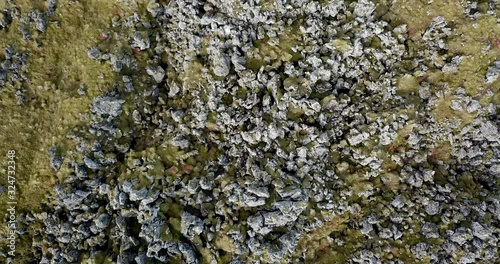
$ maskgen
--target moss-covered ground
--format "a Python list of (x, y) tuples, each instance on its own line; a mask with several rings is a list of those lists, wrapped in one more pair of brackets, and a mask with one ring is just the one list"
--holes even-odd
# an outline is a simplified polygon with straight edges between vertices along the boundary
[[(78, 125), (86, 122), (85, 117), (94, 98), (111, 90), (117, 76), (111, 69), (110, 65), (92, 60), (87, 56), (87, 49), (113, 39), (104, 39), (103, 35), (111, 30), (110, 24), (113, 18), (129, 16), (135, 8), (131, 5), (127, 6), (115, 1), (99, 0), (81, 1), (59, 0), (56, 14), (47, 18), (47, 32), (30, 31), (32, 38), (26, 41), (22, 39), (22, 35), (18, 29), (20, 22), (15, 18), (7, 30), (0, 31), (0, 59), (5, 56), (4, 51), (7, 46), (13, 47), (17, 52), (27, 54), (28, 60), (25, 70), (29, 82), (7, 84), (0, 94), (0, 154), (5, 158), (0, 158), (0, 173), (5, 176), (7, 150), (16, 150), (16, 174), (18, 211), (42, 212), (41, 205), (52, 192), (54, 184), (61, 175), (51, 168), (48, 151), (53, 146), (57, 146), (64, 156), (70, 155), (66, 152), (74, 148), (74, 142), (66, 138), (68, 131)], [(28, 231), (17, 244), (16, 252), (21, 256), (16, 263), (21, 263), (30, 256), (32, 237), (40, 226), (27, 227)], [(16, 0), (12, 1), (23, 15), (35, 9), (47, 11), (46, 1), (34, 0)], [(20, 89), (25, 90), (26, 99), (24, 104), (18, 104), (15, 92)], [(0, 211), (5, 212), (6, 208), (7, 192), (0, 196)], [(128, 43), (124, 41), (115, 41), (112, 46), (117, 49)], [(0, 1), (0, 10), (12, 7), (5, 1)], [(0, 185), (7, 185), (7, 177), (1, 176)], [(7, 230), (7, 225), (1, 225), (0, 232), (4, 234)], [(76, 91), (81, 88), (87, 91), (83, 96)]]

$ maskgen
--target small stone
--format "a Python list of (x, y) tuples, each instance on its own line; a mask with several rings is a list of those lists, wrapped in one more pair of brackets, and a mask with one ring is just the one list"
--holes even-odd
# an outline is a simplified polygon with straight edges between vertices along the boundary
[(45, 17), (40, 11), (37, 10), (30, 13), (30, 15), (33, 20), (35, 24), (35, 28), (39, 31), (41, 32), (45, 32), (47, 28), (46, 24)]
[(222, 54), (219, 52), (217, 52), (216, 55), (212, 56), (213, 71), (215, 75), (220, 77), (224, 77), (228, 75), (230, 71), (230, 60), (227, 56)]
[(496, 61), (493, 65), (488, 68), (486, 76), (486, 83), (489, 84), (495, 82), (500, 74), (500, 61)]
[(256, 196), (265, 198), (269, 198), (269, 192), (267, 187), (249, 187), (248, 189), (248, 193), (249, 192), (256, 195)]
[(492, 234), (492, 232), (488, 229), (486, 228), (482, 225), (476, 222), (473, 222), (471, 226), (473, 233), (474, 236), (477, 237), (482, 240), (487, 240), (491, 238)]
[(91, 110), (94, 113), (99, 116), (105, 117), (106, 116), (110, 119), (116, 117), (121, 114), (122, 110), (122, 104), (126, 101), (124, 100), (123, 100), (111, 97), (97, 97), (93, 102)]
[(421, 231), (427, 239), (436, 238), (440, 237), (439, 236), (438, 227), (437, 225), (433, 223), (429, 223), (425, 222), (422, 226)]
[(0, 12), (0, 28), (3, 29), (7, 28), (7, 27), (10, 23), (10, 17), (2, 12)]
[(111, 217), (108, 214), (104, 213), (106, 214), (101, 214), (95, 221), (96, 226), (100, 229), (105, 229), (109, 225), (111, 221)]
[(262, 235), (265, 235), (272, 231), (272, 229), (271, 228), (264, 225), (264, 217), (259, 212), (257, 215), (251, 216), (247, 219), (247, 223), (253, 230), (255, 232)]
[(428, 256), (427, 250), (429, 249), (429, 245), (426, 243), (419, 243), (412, 247), (411, 246), (411, 251), (416, 258), (418, 259), (422, 259)]
[(187, 237), (192, 238), (195, 236), (193, 235), (199, 235), (203, 232), (204, 228), (204, 224), (202, 220), (195, 216), (190, 214), (190, 213), (184, 211), (181, 216), (181, 233)]
[(89, 168), (93, 170), (97, 170), (103, 167), (102, 166), (99, 162), (97, 162), (92, 159), (88, 157), (84, 157), (84, 164)]
[(47, 8), (47, 15), (49, 15), (49, 16), (55, 13), (57, 6), (57, 4), (58, 0), (47, 0), (46, 4)]
[(57, 147), (53, 146), (55, 147), (50, 148), (48, 152), (49, 153), (50, 165), (55, 171), (59, 171), (63, 161), (63, 159), (60, 155), (57, 150)]
[(89, 58), (94, 60), (98, 60), (100, 55), (101, 55), (101, 51), (97, 48), (95, 47), (91, 47), (93, 48), (90, 48), (87, 52)]
[(367, 139), (368, 139), (369, 135), (369, 134), (362, 132), (361, 132), (357, 134), (348, 138), (348, 141), (350, 145), (355, 146), (361, 143)]
[(149, 48), (150, 47), (150, 43), (149, 39), (147, 35), (147, 31), (146, 33), (140, 32), (135, 32), (133, 38), (133, 40), (132, 47), (137, 48), (141, 49), (139, 50), (144, 50)]
[(480, 109), (481, 109), (481, 105), (479, 101), (475, 100), (472, 100), (467, 106), (467, 112), (471, 113)]
[(392, 206), (398, 209), (400, 209), (404, 207), (404, 202), (402, 200), (400, 195), (399, 195), (397, 196), (396, 196), (394, 200), (391, 203)]
[(146, 264), (147, 258), (146, 259), (146, 254), (142, 253), (138, 255), (134, 258), (134, 259), (137, 264)]
[(86, 94), (86, 89), (84, 85), (82, 85), (78, 88), (77, 93), (82, 96)]
[(498, 131), (498, 127), (495, 125), (490, 121), (487, 121), (481, 124), (480, 130), (483, 136), (489, 141), (497, 141), (499, 137)]
[(165, 75), (165, 73), (164, 69), (160, 66), (152, 67), (151, 66), (146, 68), (146, 71), (148, 75), (152, 76), (157, 83), (161, 83)]
[(439, 213), (440, 209), (440, 207), (439, 202), (433, 201), (432, 201), (425, 206), (425, 210), (428, 215), (435, 215)]
[(78, 260), (79, 258), (79, 254), (77, 250), (72, 250), (66, 253), (62, 253), (62, 256), (70, 263), (72, 263)]
[(365, 0), (360, 0), (356, 5), (354, 11), (355, 14), (361, 17), (367, 17), (371, 15), (375, 10), (375, 4), (369, 1)]
[(197, 257), (196, 258), (196, 254), (190, 245), (186, 243), (179, 243), (179, 251), (181, 252), (185, 259), (185, 263), (188, 264), (199, 264), (199, 261)]
[(139, 190), (131, 189), (129, 195), (129, 199), (132, 201), (138, 201), (142, 200), (146, 198), (148, 194), (148, 192), (146, 188), (143, 188)]
[(420, 86), (419, 89), (419, 97), (424, 100), (430, 98), (431, 94), (431, 92), (429, 86)]
[(490, 167), (489, 172), (493, 175), (499, 177), (500, 175), (500, 164), (495, 164)]
[(462, 228), (459, 228), (451, 235), (450, 240), (460, 245), (462, 245), (466, 243), (470, 238), (470, 236), (467, 232), (465, 228), (461, 227)]

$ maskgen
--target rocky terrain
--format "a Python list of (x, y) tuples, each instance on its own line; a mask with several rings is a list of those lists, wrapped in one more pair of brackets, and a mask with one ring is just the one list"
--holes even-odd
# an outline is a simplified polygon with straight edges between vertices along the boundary
[[(0, 259), (17, 263), (426, 263), (498, 263), (500, 230), (500, 117), (500, 1), (399, 1), (211, 0), (207, 1), (159, 0), (72, 0), (20, 1), (8, 0), (0, 5), (0, 151), (17, 150), (19, 202), (16, 257), (7, 256), (7, 224), (0, 227)], [(0, 201), (7, 201), (6, 179), (1, 178)]]

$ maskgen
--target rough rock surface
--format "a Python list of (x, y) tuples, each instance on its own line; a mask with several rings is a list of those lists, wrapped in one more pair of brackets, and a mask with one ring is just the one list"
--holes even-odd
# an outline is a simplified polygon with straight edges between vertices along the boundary
[[(80, 97), (92, 96), (86, 112), (73, 115), (81, 121), (65, 135), (71, 149), (64, 149), (53, 141), (46, 160), (58, 177), (53, 192), (39, 211), (20, 216), (19, 237), (29, 225), (40, 227), (32, 241), (33, 261), (40, 263), (188, 263), (309, 263), (498, 263), (500, 207), (499, 192), (500, 166), (500, 145), (498, 109), (499, 60), (489, 58), (488, 66), (479, 69), (475, 57), (451, 39), (464, 36), (447, 16), (429, 13), (429, 20), (417, 25), (390, 21), (385, 1), (308, 1), (298, 0), (252, 1), (149, 1), (128, 15), (116, 8), (109, 30), (98, 35), (94, 46), (85, 47), (84, 59), (110, 68), (112, 88), (103, 93), (100, 86), (86, 88), (83, 84), (70, 91)], [(21, 105), (61, 82), (65, 72), (38, 90), (23, 89), (33, 76), (23, 70), (29, 60), (24, 50), (11, 44), (0, 55), (0, 93), (6, 87)], [(20, 16), (17, 7), (0, 11), (0, 30), (9, 31), (14, 17), (25, 42), (37, 46), (37, 40), (59, 27), (53, 18), (59, 7), (78, 3), (49, 0), (42, 11), (35, 8)], [(482, 17), (498, 17), (495, 1), (484, 3), (461, 2), (466, 18), (483, 23)], [(492, 34), (478, 54), (498, 54), (498, 37)], [(458, 74), (472, 70), (475, 75), (459, 80)], [(481, 89), (473, 90), (470, 80), (481, 82)], [(135, 1), (121, 0), (116, 2), (131, 7)], [(40, 105), (56, 103), (42, 98)], [(96, 78), (106, 78), (102, 72)]]

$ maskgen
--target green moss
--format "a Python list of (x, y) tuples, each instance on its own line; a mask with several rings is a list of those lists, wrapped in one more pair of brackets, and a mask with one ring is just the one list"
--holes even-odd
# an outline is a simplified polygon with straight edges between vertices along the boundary
[(233, 101), (233, 97), (228, 93), (227, 93), (223, 95), (222, 100), (222, 101), (224, 104), (229, 106), (232, 105)]
[(167, 263), (170, 264), (181, 264), (185, 263), (183, 259), (182, 260), (182, 255), (176, 255), (176, 256), (168, 258)]
[(106, 254), (106, 253), (101, 251), (91, 258), (85, 257), (83, 258), (82, 263), (91, 264), (108, 264), (114, 263), (111, 257)]
[[(362, 244), (358, 242), (361, 241), (362, 235), (360, 231), (347, 228), (345, 223), (349, 220), (347, 216), (338, 216), (324, 226), (306, 235), (299, 243), (299, 251), (303, 246), (306, 251), (306, 259), (305, 263), (343, 263), (356, 252), (356, 251)], [(341, 246), (337, 246), (329, 243), (327, 237), (333, 238), (338, 237), (342, 239), (346, 243)]]
[(283, 86), (285, 90), (293, 89), (299, 87), (300, 84), (303, 80), (303, 78), (289, 77), (283, 81)]
[(460, 129), (465, 126), (471, 123), (477, 115), (477, 113), (469, 113), (465, 110), (461, 110), (457, 111), (451, 108), (451, 103), (453, 99), (456, 99), (456, 96), (446, 95), (441, 98), (436, 102), (436, 106), (431, 112), (434, 117), (439, 121), (444, 121), (445, 119), (452, 120), (460, 120), (461, 124)]
[(170, 231), (175, 235), (173, 236), (179, 238), (181, 235), (181, 220), (178, 218), (170, 218), (169, 221)]
[[(500, 34), (500, 27), (496, 21), (496, 17), (488, 15), (483, 15), (478, 19), (476, 23), (465, 23), (458, 26), (449, 42), (449, 49), (450, 53), (463, 56), (461, 63), (459, 65), (457, 73), (446, 73), (446, 80), (452, 88), (460, 87), (464, 87), (469, 94), (475, 96), (482, 93), (486, 88), (490, 88), (485, 82), (485, 77), (487, 69), (493, 62), (497, 60), (500, 55), (500, 48), (491, 43), (497, 41)], [(495, 91), (498, 91), (498, 85), (496, 88), (492, 87)]]
[(203, 80), (202, 73), (203, 66), (201, 62), (196, 60), (192, 60), (194, 61), (191, 61), (187, 69), (182, 73), (181, 73), (179, 77), (184, 85), (185, 88), (190, 89), (194, 89), (198, 87), (198, 85), (202, 84)]
[(393, 2), (388, 13), (385, 17), (391, 21), (392, 21), (392, 26), (397, 26), (403, 23), (408, 25), (408, 34), (410, 39), (417, 42), (417, 45), (421, 46), (422, 34), (432, 21), (433, 17), (441, 16), (450, 23), (460, 23), (465, 22), (464, 8), (462, 6), (459, 1), (437, 0), (430, 2), (425, 2), (417, 0), (403, 0), (401, 1)]
[[(22, 197), (27, 197), (25, 207), (35, 209), (49, 191), (55, 175), (49, 165), (46, 152), (56, 141), (60, 147), (69, 149), (72, 143), (65, 138), (69, 129), (83, 122), (79, 114), (87, 111), (93, 97), (112, 88), (114, 76), (107, 65), (102, 65), (88, 58), (87, 49), (98, 42), (98, 36), (106, 30), (114, 9), (120, 10), (120, 6), (106, 1), (96, 1), (84, 4), (77, 2), (70, 4), (61, 0), (58, 7), (58, 16), (53, 18), (59, 22), (61, 28), (57, 28), (53, 23), (48, 23), (47, 33), (34, 36), (42, 43), (41, 48), (35, 47), (31, 41), (23, 42), (18, 30), (0, 31), (0, 44), (4, 47), (9, 44), (14, 44), (20, 52), (28, 52), (30, 56), (26, 68), (30, 82), (26, 84), (28, 99), (26, 105), (17, 105), (13, 89), (4, 90), (1, 95), (0, 105), (4, 112), (2, 116), (10, 116), (0, 121), (2, 143), (0, 145), (0, 152), (13, 148), (18, 150), (20, 167), (19, 175), (26, 175), (19, 180), (27, 182), (20, 187), (27, 187)], [(34, 8), (45, 9), (45, 1), (14, 1), (22, 12), (28, 12)], [(84, 83), (87, 88), (88, 96), (78, 96), (75, 91)], [(100, 73), (104, 73), (105, 79), (98, 78)]]
[(287, 114), (287, 118), (293, 120), (297, 120), (305, 113), (303, 109), (299, 106), (296, 105), (292, 103), (289, 106)]
[(265, 203), (264, 208), (269, 209), (271, 209), (274, 202), (278, 200), (279, 198), (278, 194), (277, 193), (273, 187), (272, 186), (269, 192), (269, 196), (266, 200)]
[(232, 241), (225, 233), (228, 230), (223, 230), (225, 231), (218, 232), (216, 237), (215, 239), (215, 243), (216, 247), (226, 252), (231, 253), (235, 252), (236, 248), (236, 247)]
[(335, 39), (330, 42), (333, 47), (341, 52), (345, 52), (349, 50), (350, 48), (350, 47), (349, 43), (345, 40), (339, 39)]
[[(18, 206), (23, 211), (40, 212), (40, 206), (51, 193), (55, 181), (70, 174), (70, 169), (63, 167), (58, 174), (51, 167), (46, 151), (56, 144), (61, 149), (74, 149), (76, 143), (66, 138), (68, 131), (74, 127), (87, 122), (79, 114), (87, 112), (94, 97), (113, 89), (113, 84), (117, 76), (111, 71), (110, 66), (91, 60), (86, 53), (89, 48), (100, 43), (99, 36), (109, 30), (109, 23), (114, 15), (129, 15), (134, 5), (127, 6), (104, 0), (92, 1), (58, 1), (57, 15), (48, 18), (47, 29), (45, 34), (32, 30), (32, 40), (24, 41), (19, 30), (20, 21), (15, 18), (10, 26), (12, 30), (0, 30), (0, 47), (11, 45), (19, 52), (28, 54), (28, 61), (24, 70), (29, 81), (21, 84), (8, 85), (0, 94), (0, 109), (2, 109), (2, 117), (0, 121), (0, 154), (14, 148), (17, 153)], [(38, 0), (15, 0), (15, 4), (24, 16), (33, 9), (46, 10), (46, 1)], [(35, 231), (31, 230), (21, 237), (27, 241), (18, 244), (17, 252), (20, 256), (16, 260), (21, 263), (27, 263), (32, 249), (28, 241)], [(24, 105), (17, 105), (17, 100), (14, 94), (17, 88), (25, 88), (27, 99)], [(78, 95), (76, 90), (84, 85), (88, 90), (85, 96)], [(128, 46), (127, 40), (122, 40), (123, 44), (115, 41), (114, 47)], [(0, 9), (10, 7), (5, 1), (0, 1)], [(0, 184), (5, 184), (1, 178)]]
[(299, 28), (303, 22), (300, 18), (294, 22), (291, 27), (285, 28), (284, 33), (279, 36), (279, 41), (280, 45), (279, 46), (282, 52), (282, 59), (285, 61), (290, 61), (294, 62), (300, 60), (301, 56), (300, 52), (292, 50), (296, 47), (305, 44), (301, 43), (302, 33)]
[(252, 58), (247, 58), (246, 61), (245, 67), (255, 72), (257, 72), (262, 66), (266, 65), (266, 62), (260, 57), (250, 57)]
[(400, 78), (399, 79), (397, 85), (397, 93), (398, 95), (407, 96), (411, 94), (416, 94), (418, 93), (419, 83), (416, 77), (407, 74)]
[(175, 240), (171, 232), (170, 234), (170, 229), (167, 225), (163, 225), (160, 229), (160, 237), (162, 241), (170, 241)]
[[(22, 13), (26, 13), (34, 9), (45, 11), (47, 10), (46, 5), (46, 1), (42, 0), (17, 0), (15, 1), (11, 1), (13, 2), (15, 7), (19, 9)], [(0, 9), (1, 9), (12, 7), (6, 2), (8, 1), (3, 1), (1, 2), (0, 3)]]
[(172, 145), (168, 144), (164, 144), (161, 146), (156, 148), (156, 153), (158, 154), (166, 168), (168, 168), (172, 166), (177, 166), (180, 164), (179, 163), (178, 159), (184, 155), (184, 152), (179, 150), (177, 146)]
[(259, 2), (258, 5), (261, 6), (262, 10), (265, 11), (273, 11), (275, 9), (274, 6), (274, 0), (263, 0)]
[(435, 175), (434, 176), (434, 181), (436, 184), (443, 185), (447, 184), (448, 182), (446, 175), (442, 174), (440, 171), (436, 171)]
[(478, 191), (477, 189), (478, 187), (475, 182), (473, 176), (468, 172), (466, 172), (464, 173), (458, 177), (457, 182), (457, 187), (463, 191), (464, 191), (470, 195), (473, 195), (477, 193)]
[(168, 199), (163, 203), (160, 206), (160, 211), (170, 218), (176, 218), (180, 219), (183, 210), (183, 206), (179, 203), (175, 202), (170, 198), (166, 198)]
[[(252, 56), (246, 55), (246, 62), (245, 66), (255, 72), (257, 72), (262, 66), (269, 67), (266, 69), (276, 69), (284, 62), (290, 61), (292, 62), (300, 60), (301, 56), (300, 52), (294, 51), (294, 47), (304, 45), (300, 42), (302, 34), (299, 29), (299, 25), (303, 22), (299, 18), (292, 26), (285, 28), (284, 32), (276, 39), (271, 39), (268, 37), (254, 42), (254, 46), (249, 54), (255, 54)], [(278, 42), (278, 45), (270, 44), (272, 40)]]
[[(389, 189), (389, 190), (396, 191), (399, 189), (400, 180), (400, 176), (396, 173), (392, 172), (387, 172), (380, 177), (382, 178), (381, 180), (385, 186), (385, 187)], [(384, 192), (387, 193), (392, 193), (390, 192)]]
[(241, 99), (245, 99), (247, 97), (248, 91), (245, 87), (239, 87), (237, 91), (236, 92), (236, 98)]

